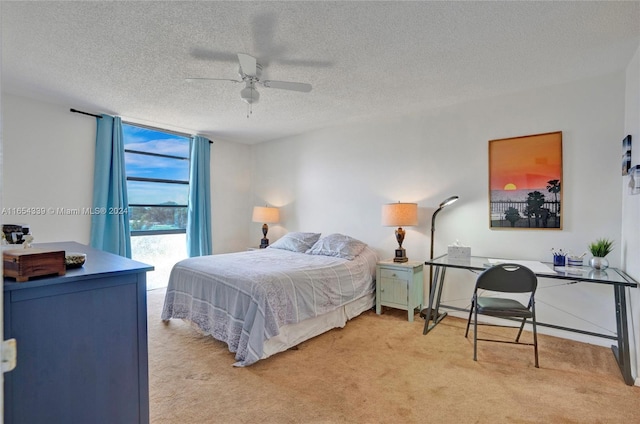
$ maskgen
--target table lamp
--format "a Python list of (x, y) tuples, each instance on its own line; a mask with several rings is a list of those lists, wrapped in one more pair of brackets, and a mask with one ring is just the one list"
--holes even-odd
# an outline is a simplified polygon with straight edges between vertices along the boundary
[(268, 223), (277, 223), (279, 220), (279, 208), (264, 206), (266, 207), (259, 207), (255, 206), (253, 210), (252, 221), (255, 222), (262, 222), (263, 224), (262, 228), (263, 238), (261, 239), (260, 248), (265, 248), (269, 246), (269, 240), (266, 238), (268, 230)]
[(402, 226), (414, 226), (418, 224), (417, 207), (417, 203), (399, 203), (386, 204), (382, 206), (382, 226), (398, 226), (397, 230), (395, 231), (396, 239), (399, 245), (395, 251), (394, 262), (407, 262), (408, 260), (405, 249), (402, 246), (405, 236), (405, 232)]

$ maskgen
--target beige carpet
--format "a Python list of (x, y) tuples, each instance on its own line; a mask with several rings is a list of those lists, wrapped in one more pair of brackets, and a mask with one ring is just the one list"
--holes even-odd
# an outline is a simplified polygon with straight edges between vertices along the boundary
[[(349, 322), (344, 329), (336, 329), (301, 344), (298, 349), (281, 353), (246, 368), (233, 368), (234, 356), (223, 343), (202, 335), (178, 319), (164, 325), (159, 318), (165, 290), (153, 290), (148, 294), (149, 328), (150, 415), (152, 424), (182, 423), (504, 423), (640, 423), (640, 387), (625, 386), (610, 349), (547, 336), (540, 336), (540, 369), (533, 368), (533, 348), (499, 343), (483, 343), (479, 345), (478, 362), (473, 362), (473, 340), (464, 338), (465, 321), (450, 316), (426, 336), (422, 335), (423, 320), (408, 323), (405, 311), (385, 308), (381, 316), (369, 311)], [(493, 327), (479, 327), (487, 333), (501, 334), (504, 330)]]

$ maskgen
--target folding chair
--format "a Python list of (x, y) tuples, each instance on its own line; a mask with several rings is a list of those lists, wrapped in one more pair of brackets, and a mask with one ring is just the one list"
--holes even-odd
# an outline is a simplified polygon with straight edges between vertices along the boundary
[[(512, 263), (506, 263), (494, 266), (484, 271), (478, 276), (472, 299), (471, 308), (465, 334), (467, 338), (472, 316), (474, 317), (474, 361), (477, 361), (477, 341), (487, 341), (534, 346), (535, 367), (539, 369), (538, 356), (538, 351), (534, 296), (537, 286), (537, 277), (530, 269), (524, 266)], [(512, 326), (490, 324), (478, 324), (477, 318), (478, 314), (502, 318), (515, 318), (522, 319), (515, 342), (491, 339), (478, 339), (477, 334), (477, 325), (489, 325), (516, 328)], [(503, 293), (530, 293), (529, 300), (527, 306), (515, 299), (499, 297), (478, 296), (478, 290)], [(527, 318), (531, 319), (533, 330), (533, 343), (524, 343), (519, 341)]]

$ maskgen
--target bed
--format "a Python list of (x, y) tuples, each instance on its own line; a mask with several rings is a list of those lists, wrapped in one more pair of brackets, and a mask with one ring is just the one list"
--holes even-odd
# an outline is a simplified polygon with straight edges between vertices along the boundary
[(341, 234), (333, 234), (323, 237), (318, 233), (293, 232), (286, 235), (265, 249), (234, 253), (205, 256), (186, 259), (175, 264), (171, 272), (161, 317), (165, 322), (173, 318), (186, 320), (196, 326), (200, 331), (226, 343), (230, 351), (235, 353), (235, 366), (247, 366), (298, 344), (333, 328), (344, 326), (347, 321), (373, 307), (375, 300), (375, 267), (378, 260), (376, 253), (363, 242)]

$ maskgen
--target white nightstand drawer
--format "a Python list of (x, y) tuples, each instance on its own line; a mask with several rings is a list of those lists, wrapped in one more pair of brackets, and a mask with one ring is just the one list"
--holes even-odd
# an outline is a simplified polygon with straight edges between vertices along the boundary
[(381, 276), (384, 279), (388, 278), (391, 279), (399, 279), (406, 280), (412, 273), (408, 270), (401, 270), (385, 268), (380, 268)]

